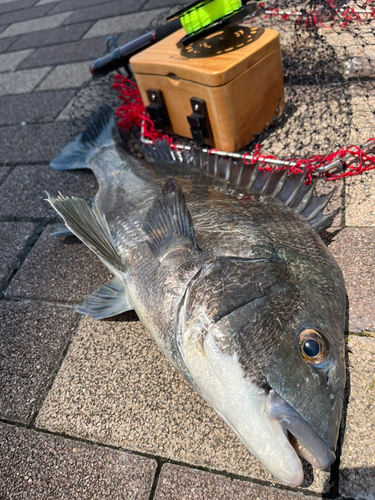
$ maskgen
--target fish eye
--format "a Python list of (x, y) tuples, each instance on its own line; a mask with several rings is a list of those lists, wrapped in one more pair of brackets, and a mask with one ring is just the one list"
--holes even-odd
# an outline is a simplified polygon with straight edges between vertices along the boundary
[(306, 362), (310, 364), (317, 364), (322, 363), (326, 359), (328, 354), (328, 350), (324, 339), (320, 333), (313, 329), (304, 329), (300, 334), (299, 342), (301, 353)]

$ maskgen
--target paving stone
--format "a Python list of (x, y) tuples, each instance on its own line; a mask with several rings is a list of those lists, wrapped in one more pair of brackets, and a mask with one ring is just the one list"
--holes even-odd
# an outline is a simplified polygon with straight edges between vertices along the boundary
[(106, 36), (126, 32), (130, 30), (142, 29), (150, 27), (156, 17), (166, 12), (167, 11), (163, 9), (149, 11), (136, 13), (97, 21), (92, 28), (88, 31), (84, 37), (84, 39), (88, 38), (92, 38), (100, 36)]
[(13, 23), (17, 23), (31, 20), (39, 18), (46, 15), (51, 9), (51, 6), (47, 5), (35, 7), (28, 9), (18, 10), (13, 12), (5, 13), (0, 15), (0, 25), (8, 25)]
[(127, 500), (148, 500), (156, 468), (156, 461), (147, 458), (135, 456), (119, 451), (73, 441), (63, 438), (3, 424), (0, 428), (0, 472), (2, 479), (0, 487), (0, 494), (2, 499), (26, 498), (30, 500), (102, 500), (106, 499)]
[[(63, 12), (70, 11), (79, 10), (93, 6), (98, 4), (102, 5), (103, 12), (105, 12), (105, 17), (107, 17), (107, 13), (105, 4), (112, 3), (116, 3), (111, 0), (81, 0), (78, 2), (75, 0), (63, 0), (58, 3), (49, 14), (57, 14)], [(139, 4), (138, 9), (133, 10), (138, 10), (141, 5), (141, 1)]]
[(0, 0), (0, 5), (19, 2), (19, 0)]
[(13, 268), (17, 263), (19, 255), (26, 245), (28, 239), (33, 233), (37, 225), (31, 223), (13, 222), (0, 222), (0, 285), (4, 283), (9, 277), (9, 275)]
[(79, 61), (93, 60), (107, 53), (104, 41), (102, 37), (99, 38), (79, 41), (40, 48), (36, 50), (20, 65), (20, 69), (68, 63)]
[(44, 17), (37, 19), (28, 20), (23, 22), (13, 23), (0, 34), (0, 38), (9, 37), (42, 30), (53, 28), (60, 26), (63, 22), (71, 14), (68, 12), (57, 15)]
[(61, 91), (52, 91), (42, 92), (12, 96), (0, 97), (0, 108), (2, 112), (0, 115), (0, 125), (9, 125), (25, 123), (45, 122), (52, 121), (56, 118), (61, 111), (73, 97), (76, 92), (73, 90), (65, 90)]
[(171, 464), (165, 464), (161, 470), (155, 495), (155, 500), (175, 500), (178, 491), (178, 500), (200, 500), (204, 499), (217, 500), (226, 500), (230, 499), (243, 500), (257, 500), (266, 498), (269, 500), (311, 500), (317, 497), (307, 496), (303, 494), (259, 485), (249, 482), (234, 480), (218, 475)]
[(63, 122), (56, 123), (38, 124), (22, 126), (14, 126), (0, 127), (0, 155), (2, 163), (13, 164), (18, 164), (36, 162), (51, 161), (71, 139), (71, 128), (69, 123)]
[(374, 460), (375, 452), (375, 416), (374, 412), (375, 400), (375, 338), (358, 337), (350, 335), (348, 345), (351, 351), (349, 355), (350, 367), (350, 391), (346, 417), (346, 423), (340, 463), (340, 495), (356, 499), (368, 499), (375, 498), (375, 464)]
[(9, 73), (0, 74), (0, 96), (4, 95), (21, 94), (31, 92), (43, 79), (50, 71), (51, 67), (44, 67), (35, 69), (18, 71)]
[[(167, 361), (135, 316), (128, 313), (107, 321), (97, 321), (87, 317), (83, 319), (52, 387), (37, 418), (37, 426), (48, 430), (156, 455), (191, 464), (234, 473), (253, 478), (276, 482), (260, 463), (248, 454), (244, 447), (208, 404), (204, 402)], [(320, 491), (326, 489), (329, 473), (309, 470), (316, 477), (309, 489)], [(310, 475), (308, 485), (313, 481)]]
[(49, 236), (57, 228), (51, 225), (43, 232), (22, 266), (7, 289), (5, 296), (9, 298), (41, 300), (56, 303), (73, 304), (77, 305), (83, 302), (85, 298), (110, 279), (110, 274), (104, 266), (92, 252), (76, 238), (72, 236), (66, 237)]
[(63, 24), (71, 24), (85, 21), (103, 19), (103, 12), (106, 17), (111, 17), (129, 13), (139, 11), (141, 4), (137, 2), (125, 2), (122, 0), (118, 0), (116, 1), (112, 1), (109, 3), (104, 4), (104, 8), (102, 5), (98, 5), (82, 9), (75, 10), (71, 15)]
[(63, 65), (55, 67), (49, 76), (46, 78), (36, 90), (51, 90), (56, 89), (77, 88), (81, 86), (92, 77), (90, 70), (90, 65), (91, 61)]
[(28, 9), (32, 7), (36, 4), (37, 0), (10, 0), (8, 1), (1, 1), (0, 4), (0, 14), (1, 14), (18, 10), (24, 9)]
[(28, 166), (19, 166), (15, 168), (0, 187), (0, 217), (6, 218), (13, 217), (26, 219), (55, 218), (60, 220), (58, 215), (46, 200), (46, 191), (52, 195), (56, 195), (60, 192), (67, 196), (73, 195), (88, 200), (95, 195), (97, 188), (97, 184), (94, 175), (88, 170), (75, 170), (67, 172), (53, 170), (48, 166)]
[(1, 73), (5, 72), (14, 71), (20, 63), (30, 55), (34, 50), (23, 50), (25, 51), (13, 52), (9, 53), (0, 55), (0, 71)]
[(49, 3), (55, 3), (61, 1), (59, 0), (39, 0), (39, 2), (35, 5), (43, 5)]
[(4, 180), (11, 170), (11, 168), (9, 167), (0, 167), (0, 186)]
[(348, 226), (360, 226), (375, 227), (375, 171), (371, 171), (358, 176), (345, 179), (345, 224)]
[(329, 248), (339, 265), (344, 275), (349, 302), (349, 332), (360, 332), (364, 330), (375, 330), (375, 291), (374, 287), (375, 277), (375, 228), (345, 228), (338, 233), (334, 238)]
[[(181, 6), (186, 3), (180, 0), (149, 0), (145, 6), (144, 5), (143, 10), (152, 9), (163, 7), (167, 7), (175, 5)], [(191, 2), (187, 2), (187, 5), (191, 4)]]
[(104, 77), (90, 80), (81, 88), (59, 116), (56, 120), (70, 120), (77, 129), (77, 134), (84, 129), (86, 121), (93, 112), (98, 110), (102, 106), (106, 104), (111, 106), (114, 112), (120, 103), (118, 96), (118, 92), (113, 88), (113, 72)]
[[(13, 37), (12, 37), (1, 39), (0, 40), (0, 53), (1, 53), (5, 52), (8, 48), (12, 47), (12, 45), (20, 38), (17, 36)], [(0, 33), (2, 31), (0, 27)], [(19, 49), (14, 49), (17, 50)]]
[(18, 422), (29, 423), (35, 411), (39, 408), (41, 400), (44, 396), (65, 346), (77, 323), (78, 316), (73, 309), (54, 306), (7, 301), (1, 300), (0, 305), (0, 380), (2, 389), (0, 395), (0, 414), (2, 418)]
[[(53, 45), (60, 44), (73, 41), (80, 40), (84, 33), (92, 26), (92, 22), (87, 22), (83, 23), (77, 24), (73, 26), (63, 26), (55, 28), (43, 30), (31, 33), (28, 33), (19, 37), (17, 42), (12, 46), (12, 50), (21, 50), (27, 48), (32, 48)], [(0, 41), (0, 48), (1, 46), (1, 39)]]

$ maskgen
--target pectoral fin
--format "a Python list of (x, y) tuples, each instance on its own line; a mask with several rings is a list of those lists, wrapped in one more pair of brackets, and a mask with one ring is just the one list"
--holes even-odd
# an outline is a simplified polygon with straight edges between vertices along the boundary
[(110, 270), (115, 270), (125, 272), (126, 268), (115, 248), (113, 240), (107, 223), (105, 217), (94, 204), (91, 209), (83, 199), (75, 198), (65, 198), (60, 194), (58, 198), (54, 199), (47, 193), (49, 202), (64, 220), (66, 227), (94, 252)]
[(100, 287), (97, 291), (90, 295), (84, 303), (76, 308), (77, 312), (91, 316), (97, 320), (107, 318), (133, 309), (133, 307), (128, 300), (125, 287), (122, 281), (117, 277), (115, 277), (106, 284)]

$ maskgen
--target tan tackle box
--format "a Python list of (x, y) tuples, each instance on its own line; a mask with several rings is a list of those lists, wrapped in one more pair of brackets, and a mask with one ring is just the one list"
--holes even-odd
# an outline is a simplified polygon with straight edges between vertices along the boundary
[(232, 152), (241, 149), (251, 140), (254, 135), (260, 132), (282, 112), (284, 105), (284, 91), (279, 36), (277, 31), (240, 25), (234, 25), (182, 49), (177, 48), (176, 44), (185, 34), (184, 30), (180, 30), (132, 57), (130, 63), (140, 90), (142, 98), (154, 122), (160, 129), (193, 139), (200, 145), (205, 144), (224, 151)]

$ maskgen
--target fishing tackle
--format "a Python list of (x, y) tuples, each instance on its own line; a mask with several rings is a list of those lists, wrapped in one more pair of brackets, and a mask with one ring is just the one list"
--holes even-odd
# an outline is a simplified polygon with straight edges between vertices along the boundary
[[(167, 24), (158, 28), (154, 31), (149, 32), (134, 40), (120, 47), (116, 47), (113, 51), (93, 62), (89, 68), (94, 77), (104, 76), (112, 71), (125, 67), (130, 74), (128, 66), (131, 57), (153, 44), (160, 41), (183, 27), (187, 34), (176, 44), (179, 48), (184, 47), (233, 23), (237, 22), (256, 11), (257, 7), (256, 3), (247, 4), (246, 0), (200, 0), (193, 3), (174, 14), (167, 19)], [(109, 39), (107, 39), (107, 51), (109, 46)]]

